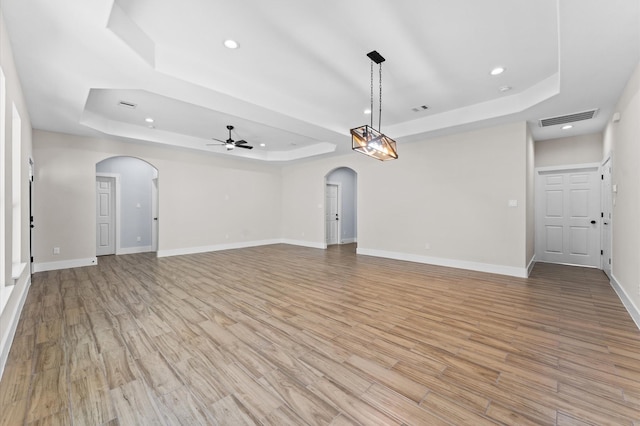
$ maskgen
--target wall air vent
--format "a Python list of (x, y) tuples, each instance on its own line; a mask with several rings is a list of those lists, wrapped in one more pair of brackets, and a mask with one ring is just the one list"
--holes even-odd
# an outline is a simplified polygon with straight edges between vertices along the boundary
[(539, 120), (540, 127), (546, 127), (586, 120), (594, 118), (600, 110), (596, 109), (591, 110), (560, 116), (542, 119)]
[(125, 101), (119, 101), (118, 105), (122, 107), (133, 109), (137, 108), (137, 104)]

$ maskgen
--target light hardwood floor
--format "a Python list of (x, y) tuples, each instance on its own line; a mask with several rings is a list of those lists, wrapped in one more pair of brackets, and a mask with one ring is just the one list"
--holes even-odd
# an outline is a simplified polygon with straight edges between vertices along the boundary
[(101, 257), (98, 266), (35, 274), (0, 387), (1, 425), (44, 424), (86, 425), (219, 424), (442, 425), (446, 424), (599, 425), (640, 425), (640, 334), (601, 271), (539, 263), (528, 280), (355, 255), (354, 245), (337, 246), (325, 251), (284, 245), (261, 247), (158, 259), (150, 254)]

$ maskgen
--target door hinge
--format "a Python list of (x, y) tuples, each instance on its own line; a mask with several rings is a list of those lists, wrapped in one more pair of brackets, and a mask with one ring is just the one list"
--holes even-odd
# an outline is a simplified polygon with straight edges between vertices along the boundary
[(600, 254), (603, 255), (604, 253), (602, 249)]
[(604, 214), (605, 213), (601, 212), (601, 218), (604, 218)]
[(605, 175), (601, 174), (601, 180), (604, 180), (604, 176)]
[(611, 265), (611, 261), (610, 257), (608, 261), (609, 265)]
[(30, 258), (30, 262), (33, 263), (34, 262), (34, 258), (32, 255)]

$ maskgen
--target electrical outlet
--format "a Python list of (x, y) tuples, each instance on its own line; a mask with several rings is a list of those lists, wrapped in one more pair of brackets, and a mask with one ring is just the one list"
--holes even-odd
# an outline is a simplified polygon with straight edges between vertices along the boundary
[(429, 243), (425, 243), (425, 247), (423, 247), (427, 250), (429, 250), (431, 248)]
[(60, 248), (58, 247), (54, 247), (53, 250), (53, 254), (55, 255), (59, 255), (60, 253)]
[(137, 242), (140, 242), (141, 241), (141, 237), (139, 236), (136, 238)]

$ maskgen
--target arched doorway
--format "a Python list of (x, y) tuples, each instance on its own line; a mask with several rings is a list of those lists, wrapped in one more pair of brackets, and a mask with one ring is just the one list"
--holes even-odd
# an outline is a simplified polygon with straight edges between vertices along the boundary
[(116, 156), (100, 161), (96, 165), (96, 256), (150, 252), (157, 252), (158, 248), (158, 170), (153, 165), (134, 157)]
[(346, 167), (339, 167), (328, 173), (325, 177), (325, 242), (327, 246), (338, 244), (348, 244), (357, 242), (357, 174), (353, 169)]

